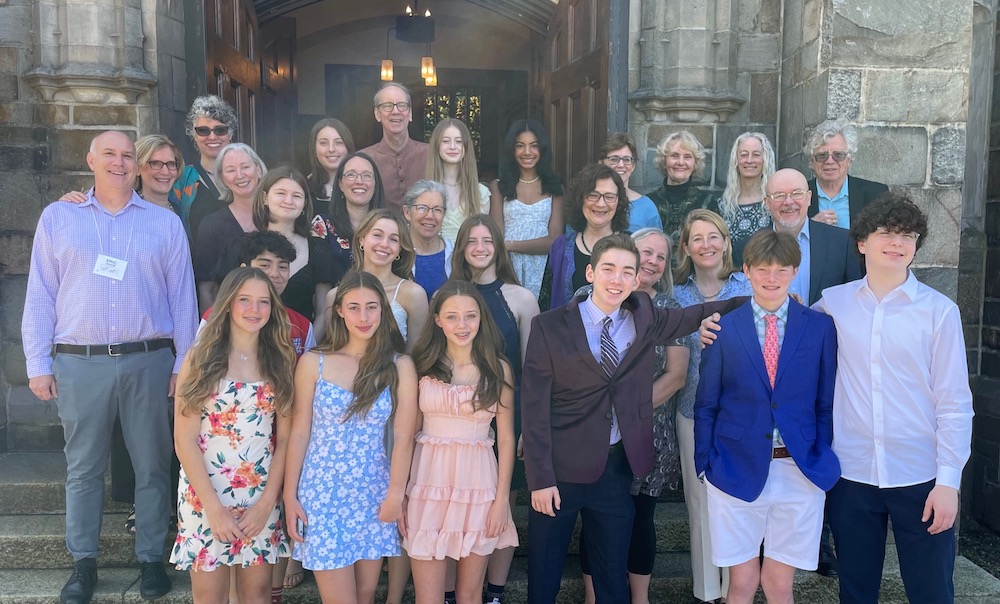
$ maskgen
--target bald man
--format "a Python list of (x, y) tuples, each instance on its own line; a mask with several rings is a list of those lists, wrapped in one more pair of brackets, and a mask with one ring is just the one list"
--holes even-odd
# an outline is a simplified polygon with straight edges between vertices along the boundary
[[(823, 289), (858, 279), (864, 276), (862, 266), (855, 249), (850, 246), (848, 230), (807, 219), (812, 195), (805, 175), (793, 169), (783, 169), (777, 171), (767, 182), (765, 203), (772, 217), (774, 231), (787, 233), (796, 238), (802, 253), (802, 260), (799, 271), (790, 288), (790, 292), (798, 294), (804, 302), (810, 305), (821, 297)], [(734, 265), (741, 265), (744, 241), (734, 246)]]
[(62, 604), (88, 604), (97, 582), (96, 563), (104, 494), (104, 480), (114, 419), (119, 419), (135, 473), (136, 534), (135, 552), (141, 567), (140, 593), (145, 600), (164, 596), (172, 587), (161, 563), (171, 501), (169, 472), (172, 448), (168, 396), (172, 396), (179, 368), (193, 340), (198, 319), (192, 268), (185, 232), (179, 218), (171, 211), (145, 201), (132, 190), (137, 171), (134, 143), (126, 134), (110, 130), (94, 137), (86, 160), (95, 180), (83, 203), (54, 202), (43, 210), (34, 238), (22, 326), (22, 337), (30, 389), (40, 401), (55, 399), (64, 430), (67, 466), (66, 499), (66, 544), (76, 564), (59, 597)]

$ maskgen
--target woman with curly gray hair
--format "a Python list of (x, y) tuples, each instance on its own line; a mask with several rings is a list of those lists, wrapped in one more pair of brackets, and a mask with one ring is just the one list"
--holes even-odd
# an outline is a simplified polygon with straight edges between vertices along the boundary
[(215, 95), (205, 95), (195, 99), (186, 117), (185, 129), (198, 151), (199, 159), (186, 167), (176, 182), (171, 195), (178, 203), (183, 224), (192, 239), (196, 237), (201, 219), (225, 206), (220, 199), (220, 178), (215, 173), (216, 160), (221, 149), (233, 141), (238, 125), (238, 120), (234, 109), (225, 101)]

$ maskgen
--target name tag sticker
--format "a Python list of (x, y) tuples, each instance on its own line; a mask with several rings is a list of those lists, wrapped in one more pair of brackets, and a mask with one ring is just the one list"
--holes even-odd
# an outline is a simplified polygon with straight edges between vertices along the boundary
[(99, 254), (93, 270), (94, 274), (107, 277), (119, 281), (123, 279), (128, 262), (124, 260), (101, 254)]

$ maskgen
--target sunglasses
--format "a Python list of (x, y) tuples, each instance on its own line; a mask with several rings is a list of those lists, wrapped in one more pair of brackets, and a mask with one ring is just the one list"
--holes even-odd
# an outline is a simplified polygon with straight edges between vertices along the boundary
[(227, 135), (231, 129), (226, 125), (218, 125), (220, 126), (211, 127), (203, 126), (194, 128), (194, 132), (199, 136), (203, 137), (207, 137), (211, 134), (214, 134), (219, 137)]

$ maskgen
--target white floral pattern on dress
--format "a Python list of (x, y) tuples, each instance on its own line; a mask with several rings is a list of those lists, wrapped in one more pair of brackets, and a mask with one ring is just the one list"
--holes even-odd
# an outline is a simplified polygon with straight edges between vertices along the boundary
[[(393, 409), (389, 389), (382, 390), (365, 417), (356, 415), (344, 421), (345, 411), (354, 401), (354, 393), (319, 377), (314, 394), (311, 433), (297, 493), (307, 519), (304, 542), (295, 546), (292, 558), (302, 561), (304, 567), (310, 570), (330, 570), (349, 566), (360, 560), (376, 560), (386, 556), (400, 556), (399, 534), (395, 523), (380, 522), (377, 512), (389, 489), (389, 465), (384, 446), (385, 428)], [(321, 354), (319, 368), (322, 376), (323, 358)]]
[[(516, 199), (503, 201), (504, 223), (505, 231), (504, 238), (508, 241), (518, 241), (529, 240), (547, 236), (549, 232), (549, 222), (552, 204), (551, 198), (545, 198), (529, 205)], [(521, 285), (538, 297), (548, 254), (535, 254), (509, 253), (516, 275)]]
[[(203, 454), (209, 476), (220, 502), (231, 510), (241, 513), (257, 503), (266, 487), (274, 451), (273, 429), (275, 417), (273, 391), (267, 382), (246, 383), (222, 379), (217, 393), (202, 411), (198, 446)], [(263, 531), (250, 539), (227, 542), (216, 540), (204, 514), (202, 503), (182, 468), (178, 489), (178, 532), (170, 559), (178, 570), (213, 571), (220, 565), (245, 567), (276, 563), (279, 557), (287, 557), (289, 553), (280, 506), (276, 505), (269, 515)]]

